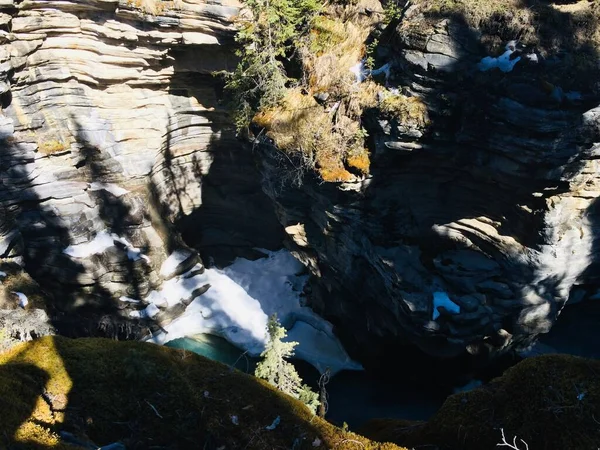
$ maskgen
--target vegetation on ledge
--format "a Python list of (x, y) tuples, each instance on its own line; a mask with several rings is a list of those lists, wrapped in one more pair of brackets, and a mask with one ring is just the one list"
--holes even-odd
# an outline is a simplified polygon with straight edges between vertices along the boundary
[[(0, 356), (0, 447), (25, 449), (79, 449), (59, 438), (60, 433), (71, 433), (71, 440), (106, 445), (119, 441), (128, 448), (219, 449), (373, 449), (388, 450), (399, 449), (396, 445), (375, 443), (352, 433), (343, 431), (315, 416), (299, 401), (278, 391), (266, 382), (231, 369), (227, 366), (184, 351), (138, 342), (118, 342), (105, 339), (70, 339), (58, 337), (46, 337), (16, 347)], [(279, 424), (268, 429), (279, 416)]]
[(504, 432), (507, 441), (512, 443), (514, 436), (520, 450), (525, 448), (521, 440), (526, 441), (530, 450), (597, 450), (600, 440), (600, 361), (564, 355), (546, 355), (525, 360), (508, 370), (504, 375), (487, 385), (472, 391), (451, 396), (429, 422), (413, 422), (390, 420), (374, 420), (365, 426), (361, 432), (372, 438), (401, 443), (406, 446), (435, 445), (445, 449), (479, 450), (496, 448)]
[[(357, 70), (364, 70), (360, 65), (367, 55), (367, 39), (384, 17), (379, 1), (362, 0), (356, 3), (342, 4), (321, 4), (312, 0), (246, 1), (252, 13), (252, 18), (239, 19), (239, 37), (241, 61), (235, 71), (227, 77), (227, 87), (232, 97), (232, 111), (239, 131), (267, 137), (287, 156), (283, 159), (295, 162), (296, 172), (290, 178), (299, 183), (306, 171), (315, 171), (325, 182), (344, 182), (369, 173), (370, 162), (365, 140), (367, 136), (362, 126), (363, 109), (377, 105), (377, 91), (386, 89), (370, 80), (364, 83), (357, 82)], [(363, 14), (366, 10), (382, 12), (368, 15)]]

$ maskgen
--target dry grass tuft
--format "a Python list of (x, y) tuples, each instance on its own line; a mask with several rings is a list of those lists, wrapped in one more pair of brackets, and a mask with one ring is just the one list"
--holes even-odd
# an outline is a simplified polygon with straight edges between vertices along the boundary
[[(288, 89), (284, 98), (276, 107), (261, 111), (254, 117), (253, 122), (263, 128), (280, 150), (300, 157), (302, 170), (316, 170), (324, 181), (341, 182), (356, 178), (348, 169), (354, 169), (355, 173), (368, 174), (370, 166), (369, 154), (365, 149), (365, 134), (361, 127), (363, 109), (377, 106), (377, 92), (381, 87), (371, 80), (359, 84), (350, 69), (364, 59), (366, 50), (365, 42), (377, 23), (381, 20), (383, 14), (365, 14), (365, 11), (383, 11), (379, 0), (360, 0), (346, 4), (329, 4), (324, 12), (312, 20), (310, 32), (296, 43), (303, 70), (302, 92), (298, 87)], [(317, 93), (328, 93), (328, 105), (321, 105), (311, 96)]]
[(309, 88), (314, 92), (324, 91), (333, 92), (338, 96), (348, 93), (352, 88), (355, 82), (355, 75), (349, 70), (363, 58), (365, 51), (364, 43), (370, 31), (368, 27), (358, 26), (351, 22), (344, 22), (339, 19), (334, 19), (326, 17), (320, 17), (315, 20), (306, 45), (302, 51), (302, 59), (305, 72), (308, 76)]
[(183, 0), (126, 0), (127, 4), (141, 11), (146, 14), (153, 15), (159, 15), (167, 11), (172, 10), (178, 10), (183, 9)]
[(365, 148), (363, 151), (349, 156), (347, 160), (347, 163), (349, 166), (358, 170), (364, 174), (368, 174), (370, 169), (370, 161), (368, 152)]
[(298, 89), (288, 90), (285, 98), (277, 107), (261, 112), (255, 116), (254, 122), (265, 129), (269, 137), (273, 139), (278, 148), (290, 154), (299, 155), (304, 168), (317, 170), (324, 181), (347, 181), (353, 178), (352, 174), (345, 169), (344, 164), (349, 155), (357, 153), (357, 149), (363, 150), (364, 144), (359, 122), (336, 112), (326, 112), (325, 108), (317, 103), (312, 96), (304, 94)]
[(66, 151), (70, 147), (66, 143), (61, 140), (57, 139), (52, 139), (48, 140), (45, 140), (38, 142), (38, 149), (42, 154), (49, 155), (58, 153)]
[(397, 119), (400, 123), (414, 126), (422, 128), (428, 125), (429, 119), (427, 107), (419, 97), (410, 97), (400, 94), (393, 94), (389, 92), (385, 92), (379, 106), (381, 111), (388, 116)]

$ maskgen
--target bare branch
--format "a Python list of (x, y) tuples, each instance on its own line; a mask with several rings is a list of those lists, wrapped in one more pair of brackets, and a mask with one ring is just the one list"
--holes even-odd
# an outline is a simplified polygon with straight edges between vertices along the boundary
[(497, 447), (507, 447), (514, 450), (529, 450), (528, 444), (522, 439), (519, 440), (525, 445), (525, 449), (520, 449), (517, 445), (517, 436), (514, 437), (513, 440), (512, 444), (507, 442), (506, 439), (503, 428), (500, 429), (502, 436), (502, 442), (498, 444), (497, 443)]

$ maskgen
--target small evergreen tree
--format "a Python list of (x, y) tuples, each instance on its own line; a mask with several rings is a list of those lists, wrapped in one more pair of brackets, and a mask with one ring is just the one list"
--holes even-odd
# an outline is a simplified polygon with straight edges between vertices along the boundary
[(252, 18), (242, 18), (238, 20), (239, 29), (236, 39), (240, 45), (238, 53), (240, 61), (234, 72), (228, 75), (226, 85), (232, 96), (232, 108), (237, 129), (241, 131), (249, 125), (255, 113), (260, 110), (275, 105), (284, 95), (288, 78), (283, 67), (282, 60), (307, 28), (306, 25), (310, 19), (321, 7), (320, 0), (246, 0), (245, 4), (251, 12)]
[(275, 314), (268, 319), (267, 330), (269, 338), (264, 351), (261, 353), (262, 361), (258, 363), (255, 372), (256, 377), (264, 379), (277, 388), (285, 393), (294, 397), (305, 403), (314, 414), (319, 404), (318, 398), (318, 394), (312, 391), (309, 386), (305, 385), (292, 364), (285, 359), (294, 356), (294, 349), (298, 344), (298, 342), (285, 342), (281, 341), (286, 337), (286, 330), (280, 324)]

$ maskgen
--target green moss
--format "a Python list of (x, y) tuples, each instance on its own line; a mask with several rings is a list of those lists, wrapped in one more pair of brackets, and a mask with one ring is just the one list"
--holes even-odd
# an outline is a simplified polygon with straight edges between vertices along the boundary
[(600, 440), (600, 427), (597, 420), (600, 416), (600, 361), (562, 355), (548, 355), (525, 360), (488, 385), (470, 392), (450, 396), (442, 407), (426, 425), (412, 427), (400, 421), (372, 422), (361, 431), (374, 439), (388, 439), (406, 446), (415, 446), (427, 444), (442, 445), (452, 449), (477, 450), (493, 448), (501, 441), (500, 428), (504, 429), (507, 439), (512, 442), (514, 436), (527, 442), (530, 449), (543, 450), (575, 450), (596, 449)]
[(319, 55), (340, 46), (347, 38), (347, 33), (345, 24), (341, 20), (336, 20), (323, 16), (317, 16), (313, 21), (312, 27), (310, 31), (309, 40), (309, 48), (311, 52), (316, 55)]
[[(315, 416), (300, 402), (271, 388), (267, 383), (196, 355), (173, 349), (137, 342), (119, 342), (102, 339), (70, 339), (55, 337), (47, 337), (17, 347), (0, 356), (0, 447), (16, 446), (20, 448), (72, 448), (58, 441), (58, 432), (67, 431), (88, 438), (100, 446), (121, 440), (128, 448), (169, 448), (188, 449), (224, 447), (230, 449), (319, 448), (352, 449), (356, 448), (390, 450), (399, 448), (395, 445), (375, 443), (356, 435), (345, 433)], [(279, 415), (281, 424), (272, 432), (265, 429)], [(237, 416), (237, 425), (233, 423), (232, 416)], [(312, 446), (320, 441), (320, 447)]]

